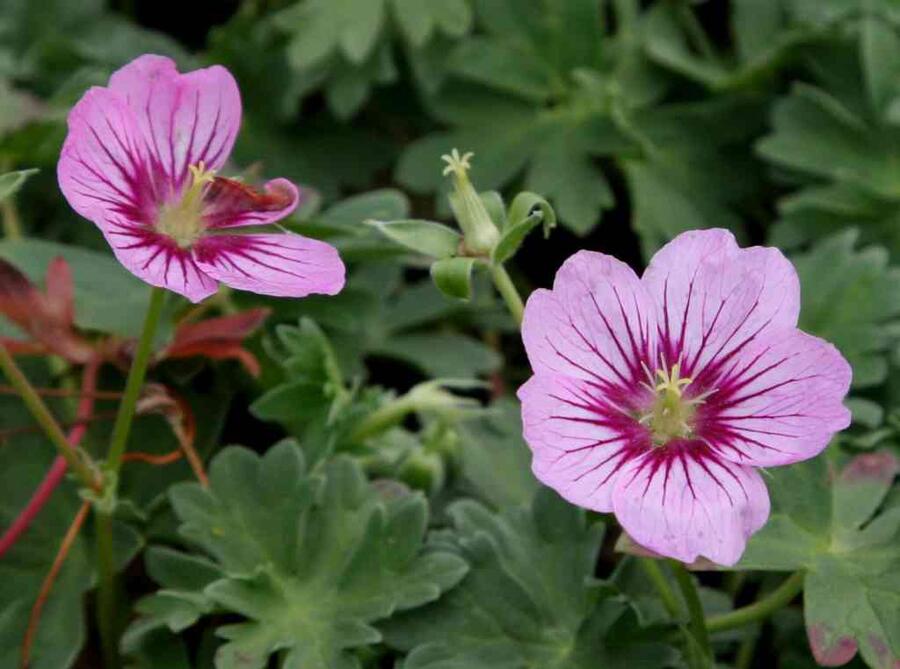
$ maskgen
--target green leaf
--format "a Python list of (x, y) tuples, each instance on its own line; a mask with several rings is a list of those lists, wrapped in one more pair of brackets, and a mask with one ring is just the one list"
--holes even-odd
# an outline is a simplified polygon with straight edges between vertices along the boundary
[(514, 256), (529, 232), (539, 225), (542, 225), (545, 239), (556, 225), (556, 215), (549, 203), (542, 197), (533, 193), (525, 192), (517, 195), (511, 204), (507, 219), (507, 224), (501, 228), (501, 237), (492, 253), (494, 262), (502, 263)]
[(821, 663), (834, 664), (848, 662), (858, 648), (864, 660), (873, 668), (889, 667), (900, 654), (900, 558), (900, 507), (889, 508), (879, 515), (871, 516), (881, 504), (900, 468), (896, 456), (887, 451), (857, 456), (836, 476), (825, 457), (770, 471), (769, 486), (773, 507), (768, 524), (750, 540), (739, 569), (783, 570), (805, 569), (804, 608), (807, 631), (814, 654)]
[(498, 353), (478, 340), (462, 334), (434, 332), (436, 333), (414, 333), (393, 335), (372, 349), (374, 353), (386, 355), (408, 362), (433, 377), (474, 378), (497, 369), (502, 362)]
[(458, 425), (461, 476), (465, 490), (472, 492), (480, 499), (496, 508), (501, 508), (527, 504), (532, 498), (539, 485), (531, 470), (531, 452), (522, 437), (521, 408), (517, 402), (510, 400), (501, 400), (492, 405), (492, 410), (488, 415), (470, 420)]
[(882, 114), (886, 111), (889, 103), (900, 91), (897, 81), (900, 76), (900, 38), (897, 34), (896, 27), (887, 22), (880, 14), (869, 14), (861, 20), (860, 58), (870, 103), (873, 109)]
[[(450, 131), (428, 135), (407, 148), (397, 168), (397, 179), (416, 191), (442, 191), (447, 187), (440, 175), (440, 156), (453, 148), (475, 150), (471, 180), (482, 189), (498, 189), (525, 175), (527, 189), (540, 193), (553, 202), (562, 224), (583, 235), (598, 223), (601, 210), (613, 206), (612, 192), (595, 158), (629, 143), (609, 119), (609, 100), (622, 82), (611, 82), (616, 67), (601, 58), (604, 27), (598, 4), (589, 0), (556, 1), (536, 4), (504, 1), (475, 3), (476, 16), (485, 34), (463, 40), (448, 60), (453, 80), (441, 90), (430, 106), (438, 118), (450, 126)], [(600, 84), (590, 89), (576, 73), (592, 73)]]
[(403, 669), (488, 669), (528, 667), (555, 669), (662, 667), (674, 659), (672, 650), (654, 640), (648, 630), (640, 630), (634, 611), (613, 589), (593, 579), (603, 526), (588, 522), (584, 512), (564, 502), (551, 491), (542, 488), (529, 505), (510, 508), (496, 515), (473, 501), (459, 501), (448, 509), (454, 529), (435, 535), (434, 548), (457, 551), (472, 567), (462, 583), (439, 601), (411, 614), (400, 615), (382, 625), (388, 644), (409, 653)]
[(37, 173), (38, 169), (28, 169), (19, 171), (11, 172), (0, 175), (0, 202), (10, 197), (15, 195), (29, 177)]
[(800, 327), (835, 344), (853, 366), (853, 384), (856, 389), (883, 383), (888, 373), (888, 356), (898, 340), (895, 325), (900, 317), (900, 269), (889, 267), (888, 252), (883, 248), (874, 246), (856, 250), (857, 232), (850, 230), (822, 240), (807, 253), (791, 256), (800, 277), (803, 296)]
[(453, 229), (442, 224), (423, 220), (401, 220), (387, 221), (369, 220), (365, 222), (378, 229), (384, 236), (413, 251), (435, 258), (448, 258), (458, 253), (461, 239), (460, 233)]
[(764, 158), (780, 165), (815, 176), (848, 183), (880, 196), (892, 198), (900, 197), (900, 169), (893, 157), (896, 153), (900, 136), (893, 132), (882, 132), (867, 125), (864, 119), (827, 91), (804, 84), (795, 84), (790, 95), (775, 104), (773, 118), (774, 132), (758, 144), (759, 151)]
[(68, 262), (73, 276), (75, 299), (75, 322), (80, 328), (134, 337), (139, 334), (149, 299), (149, 288), (126, 270), (109, 254), (37, 239), (0, 240), (0, 256), (13, 264), (38, 285), (42, 284), (48, 264), (56, 257), (62, 257)]
[(393, 0), (394, 15), (400, 31), (413, 46), (421, 47), (431, 40), (437, 29), (447, 35), (458, 37), (468, 32), (472, 22), (472, 13), (466, 0)]
[(438, 260), (431, 265), (430, 271), (433, 281), (440, 291), (449, 297), (468, 301), (472, 296), (472, 272), (477, 260), (473, 258), (458, 257), (456, 258), (446, 258)]
[[(217, 652), (215, 665), (221, 669), (264, 667), (270, 655), (281, 653), (284, 666), (308, 669), (349, 669), (362, 667), (352, 649), (377, 642), (382, 637), (372, 624), (402, 610), (411, 609), (431, 601), (458, 582), (467, 571), (463, 560), (447, 551), (420, 552), (427, 522), (427, 506), (421, 495), (407, 495), (384, 502), (350, 460), (330, 461), (319, 476), (308, 474), (301, 452), (294, 444), (286, 443), (273, 447), (262, 457), (243, 448), (227, 448), (212, 461), (208, 490), (192, 483), (176, 486), (170, 494), (184, 537), (207, 553), (212, 560), (201, 568), (209, 576), (184, 575), (176, 588), (168, 587), (141, 605), (173, 632), (212, 604), (216, 610), (234, 614), (239, 621), (219, 627), (218, 634), (228, 641)], [(161, 580), (171, 586), (173, 577), (182, 570), (171, 569)]]
[[(31, 609), (63, 539), (82, 503), (75, 486), (65, 480), (54, 492), (36, 520), (0, 560), (0, 667), (18, 667), (20, 662), (20, 649)], [(72, 546), (46, 603), (35, 640), (31, 669), (65, 669), (73, 665), (86, 639), (85, 595), (96, 583), (93, 531), (92, 521), (88, 519)], [(27, 434), (8, 438), (0, 452), (0, 527), (7, 528), (28, 501), (55, 457), (55, 451), (41, 435)], [(117, 565), (121, 567), (130, 562), (141, 546), (141, 538), (128, 526), (116, 521), (114, 534)], [(0, 422), (4, 427), (27, 426), (33, 421), (18, 397), (0, 399)], [(47, 374), (28, 366), (25, 371), (35, 384), (48, 382)]]

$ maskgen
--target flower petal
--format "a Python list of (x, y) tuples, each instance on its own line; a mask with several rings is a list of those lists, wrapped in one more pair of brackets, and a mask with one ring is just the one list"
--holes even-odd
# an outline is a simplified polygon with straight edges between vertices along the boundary
[(641, 381), (647, 381), (644, 365), (655, 358), (656, 329), (655, 306), (651, 297), (633, 271), (624, 263), (603, 254), (581, 251), (567, 260), (557, 273), (552, 291), (540, 290), (533, 293), (526, 306), (522, 333), (527, 353), (533, 369), (538, 374), (545, 372), (558, 373), (597, 383), (604, 388), (638, 388)]
[(89, 89), (68, 115), (68, 134), (62, 149), (57, 171), (60, 188), (71, 206), (80, 214), (102, 228), (108, 218), (126, 217), (134, 221), (152, 220), (156, 209), (152, 183), (147, 174), (147, 158), (145, 146), (132, 113), (121, 96), (107, 89), (96, 87)]
[(630, 461), (619, 474), (613, 496), (613, 505), (617, 519), (636, 542), (657, 553), (690, 563), (703, 556), (718, 564), (729, 566), (735, 564), (743, 553), (748, 537), (765, 523), (769, 513), (769, 498), (764, 482), (756, 470), (738, 465), (718, 457), (700, 442), (686, 440), (652, 450), (643, 456)]
[(518, 396), (522, 402), (524, 436), (533, 454), (532, 469), (539, 480), (553, 488), (568, 501), (597, 511), (608, 512), (612, 510), (612, 493), (617, 475), (626, 461), (639, 455), (650, 446), (646, 429), (605, 401), (589, 382), (552, 374), (535, 375), (519, 389)]
[(215, 235), (204, 237), (194, 248), (194, 257), (201, 270), (209, 276), (234, 288), (272, 296), (301, 297), (313, 294), (335, 295), (344, 287), (345, 268), (335, 248), (326, 243), (291, 233), (249, 235)]
[(777, 249), (758, 247), (739, 249), (731, 233), (724, 230), (700, 230), (682, 233), (654, 256), (642, 279), (655, 298), (660, 310), (661, 345), (669, 365), (681, 359), (685, 375), (695, 378), (711, 365), (722, 364), (763, 333), (795, 328), (799, 314), (800, 296), (799, 280), (793, 266)]
[(301, 196), (297, 187), (289, 180), (281, 178), (268, 181), (261, 192), (241, 182), (232, 179), (216, 178), (204, 194), (204, 219), (208, 227), (215, 229), (251, 225), (263, 225), (273, 223), (290, 215), (299, 204)]
[(199, 269), (189, 250), (181, 249), (171, 239), (121, 217), (106, 222), (101, 228), (119, 262), (139, 278), (149, 284), (176, 292), (196, 303), (215, 293), (218, 287), (216, 282)]
[(741, 351), (713, 384), (718, 388), (697, 411), (698, 431), (724, 457), (737, 463), (755, 466), (783, 465), (814, 457), (826, 447), (834, 434), (850, 425), (850, 412), (841, 404), (850, 386), (852, 370), (838, 350), (827, 342), (798, 330), (756, 342)]
[[(232, 75), (222, 66), (214, 66), (180, 75), (172, 59), (154, 55), (143, 55), (112, 74), (108, 89), (122, 95), (133, 112), (137, 126), (144, 139), (156, 174), (164, 176), (165, 182), (180, 190), (189, 176), (188, 166), (203, 161), (207, 169), (217, 170), (223, 166), (231, 151), (240, 126), (241, 116), (241, 102), (238, 87)], [(162, 193), (168, 200), (173, 194)]]

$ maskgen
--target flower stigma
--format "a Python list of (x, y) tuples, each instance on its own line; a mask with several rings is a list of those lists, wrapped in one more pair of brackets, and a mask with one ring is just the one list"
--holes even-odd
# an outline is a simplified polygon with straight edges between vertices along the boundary
[(443, 175), (452, 177), (454, 189), (449, 195), (450, 206), (463, 233), (464, 242), (468, 253), (479, 256), (487, 256), (491, 254), (500, 237), (497, 227), (491, 218), (483, 202), (468, 177), (468, 173), (471, 168), (471, 159), (474, 154), (468, 152), (461, 155), (455, 147), (450, 154), (442, 156), (442, 160), (447, 164), (443, 171)]
[(205, 227), (202, 216), (203, 210), (203, 196), (206, 185), (212, 183), (215, 177), (215, 170), (206, 170), (205, 163), (201, 161), (195, 165), (189, 165), (191, 183), (178, 201), (162, 206), (157, 223), (157, 230), (162, 234), (172, 239), (182, 249), (190, 248), (203, 234)]
[(680, 363), (676, 363), (670, 367), (664, 364), (656, 370), (655, 385), (643, 384), (655, 394), (654, 400), (648, 411), (640, 417), (640, 422), (649, 428), (654, 446), (661, 447), (676, 439), (688, 439), (693, 437), (693, 420), (696, 408), (711, 393), (705, 393), (697, 397), (685, 397), (684, 390), (694, 381), (688, 377), (681, 377)]

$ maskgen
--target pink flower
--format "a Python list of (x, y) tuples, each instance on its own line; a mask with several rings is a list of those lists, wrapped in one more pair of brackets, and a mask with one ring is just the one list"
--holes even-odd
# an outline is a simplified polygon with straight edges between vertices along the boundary
[(336, 294), (344, 286), (344, 267), (335, 249), (328, 244), (290, 233), (264, 233), (236, 228), (272, 224), (288, 215), (298, 206), (299, 190), (285, 178), (268, 181), (261, 192), (236, 181), (214, 175), (228, 159), (241, 122), (241, 103), (237, 84), (229, 72), (220, 65), (180, 75), (171, 59), (145, 54), (113, 74), (107, 88), (91, 87), (72, 110), (68, 118), (69, 130), (57, 168), (61, 189), (74, 210), (99, 226), (121, 264), (150, 285), (167, 288), (197, 302), (215, 293), (219, 282), (238, 289), (275, 296), (300, 297), (313, 293)]
[(658, 252), (641, 279), (626, 265), (607, 255), (581, 251), (569, 259), (558, 272), (552, 290), (536, 290), (526, 305), (523, 338), (535, 375), (520, 389), (525, 437), (533, 453), (533, 472), (570, 502), (601, 512), (612, 512), (635, 541), (652, 551), (689, 563), (701, 556), (726, 566), (739, 560), (749, 536), (765, 523), (769, 513), (768, 492), (756, 467), (783, 465), (810, 458), (823, 451), (834, 433), (847, 427), (851, 417), (842, 402), (851, 381), (851, 368), (834, 346), (797, 329), (800, 286), (793, 267), (776, 248), (740, 248), (727, 230), (685, 232)]

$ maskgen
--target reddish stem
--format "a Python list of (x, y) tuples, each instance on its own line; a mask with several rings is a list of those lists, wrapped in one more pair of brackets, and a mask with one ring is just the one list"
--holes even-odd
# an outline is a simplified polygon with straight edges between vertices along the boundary
[(81, 506), (61, 543), (52, 565), (42, 584), (37, 598), (32, 608), (21, 648), (21, 668), (26, 669), (30, 666), (31, 652), (35, 640), (42, 611), (65, 560), (87, 516), (91, 503), (86, 501)]
[[(31, 524), (49, 500), (52, 494), (65, 475), (67, 468), (66, 460), (61, 456), (57, 456), (43, 479), (24, 508), (0, 538), (0, 558), (14, 545), (21, 535)], [(72, 448), (77, 447), (87, 431), (89, 419), (93, 410), (98, 371), (102, 362), (101, 358), (92, 358), (85, 366), (82, 378), (82, 394), (77, 411), (76, 420), (81, 421), (68, 432), (67, 440)]]
[(182, 450), (176, 450), (165, 454), (156, 454), (132, 451), (128, 452), (123, 455), (123, 462), (140, 462), (153, 465), (167, 465), (179, 461), (183, 456)]

